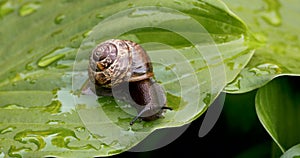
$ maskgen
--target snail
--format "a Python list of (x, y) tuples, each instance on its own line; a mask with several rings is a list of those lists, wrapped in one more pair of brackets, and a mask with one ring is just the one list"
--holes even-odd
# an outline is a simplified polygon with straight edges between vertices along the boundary
[(129, 124), (133, 125), (138, 118), (147, 121), (155, 120), (161, 117), (166, 109), (172, 110), (173, 109), (167, 106), (165, 93), (162, 87), (153, 79), (154, 75), (152, 65), (149, 57), (144, 49), (138, 44), (128, 40), (110, 39), (96, 46), (90, 57), (88, 71), (90, 81), (94, 86), (94, 91), (98, 96), (103, 95), (112, 95), (118, 99), (124, 100), (129, 103), (134, 107), (135, 107), (138, 113)]

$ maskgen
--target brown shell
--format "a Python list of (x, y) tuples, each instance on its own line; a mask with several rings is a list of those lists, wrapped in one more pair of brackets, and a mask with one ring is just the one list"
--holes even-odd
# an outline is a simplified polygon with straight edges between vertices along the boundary
[(107, 88), (111, 88), (123, 82), (131, 82), (140, 81), (148, 78), (153, 77), (153, 71), (151, 62), (149, 57), (143, 48), (139, 45), (131, 41), (115, 39), (111, 39), (99, 44), (92, 52), (90, 58), (88, 71), (90, 80), (93, 83), (99, 86)]

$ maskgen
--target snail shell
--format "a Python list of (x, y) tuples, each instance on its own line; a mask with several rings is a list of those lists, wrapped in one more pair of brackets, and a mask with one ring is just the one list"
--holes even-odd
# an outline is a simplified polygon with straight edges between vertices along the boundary
[(163, 89), (159, 84), (154, 81), (153, 77), (154, 77), (152, 65), (149, 57), (144, 49), (139, 45), (131, 41), (125, 40), (111, 39), (99, 44), (92, 52), (90, 58), (88, 71), (90, 82), (95, 85), (95, 90), (97, 95), (107, 95), (107, 93), (111, 95), (111, 90), (113, 89), (118, 92), (113, 94), (115, 98), (127, 101), (136, 108), (138, 115), (130, 122), (130, 126), (139, 118), (147, 121), (154, 120), (162, 116), (162, 113), (167, 109), (172, 109), (166, 106), (166, 97)]
[(141, 46), (131, 41), (125, 40), (121, 40), (113, 39), (104, 42), (98, 45), (93, 51), (90, 57), (89, 68), (89, 77), (91, 82), (101, 87), (111, 88), (124, 82), (133, 82), (143, 80), (154, 76), (151, 62), (149, 57)]

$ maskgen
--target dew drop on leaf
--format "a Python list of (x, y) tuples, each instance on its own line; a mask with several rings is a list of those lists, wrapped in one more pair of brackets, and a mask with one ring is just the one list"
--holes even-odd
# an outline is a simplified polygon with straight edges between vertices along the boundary
[(56, 16), (54, 22), (56, 24), (60, 24), (66, 17), (64, 14), (60, 14)]
[(229, 92), (236, 91), (238, 91), (241, 87), (240, 86), (240, 82), (242, 79), (243, 78), (242, 75), (239, 74), (231, 83), (226, 86), (225, 90)]
[(266, 63), (258, 65), (257, 66), (250, 69), (249, 71), (254, 73), (257, 76), (267, 75), (278, 74), (282, 71), (281, 70), (278, 65), (277, 65), (270, 63)]
[(227, 65), (230, 69), (231, 70), (236, 70), (241, 69), (243, 65), (241, 63), (229, 62), (228, 61)]
[(30, 79), (29, 82), (31, 84), (35, 84), (37, 80), (33, 79)]
[(65, 122), (60, 120), (48, 120), (50, 121), (46, 122), (46, 124), (51, 125), (61, 125), (65, 124)]
[(76, 131), (80, 132), (84, 132), (85, 131), (85, 127), (76, 127)]
[(3, 134), (8, 133), (13, 131), (16, 127), (12, 126), (8, 126), (8, 127), (1, 129), (0, 130), (0, 134)]
[(21, 153), (24, 152), (28, 151), (32, 151), (32, 149), (27, 147), (21, 147), (17, 148), (16, 146), (12, 145), (11, 146), (9, 149), (8, 153), (9, 157), (15, 157), (20, 158), (22, 157)]
[(30, 15), (31, 14), (37, 11), (37, 10), (40, 6), (40, 3), (38, 2), (33, 2), (29, 3), (26, 3), (20, 7), (19, 11), (19, 15), (23, 17), (24, 16)]
[(64, 31), (61, 29), (57, 30), (54, 30), (56, 31), (52, 32), (50, 36), (53, 37), (57, 35), (62, 33)]
[(25, 69), (29, 71), (33, 70), (34, 68), (31, 62), (25, 65)]
[(62, 105), (60, 101), (55, 100), (53, 101), (49, 104), (50, 105), (45, 106), (44, 111), (47, 112), (51, 113), (52, 114), (57, 114), (61, 112), (61, 109)]
[(267, 5), (268, 8), (267, 9), (262, 15), (262, 19), (266, 21), (269, 24), (275, 26), (277, 26), (281, 25), (282, 21), (281, 16), (279, 10), (280, 10), (280, 6), (281, 6), (279, 2), (277, 1), (279, 0), (264, 0), (264, 1)]
[(2, 108), (0, 109), (28, 109), (25, 107), (20, 105), (12, 104), (8, 104), (0, 107)]
[(174, 3), (181, 5), (182, 5), (182, 2), (179, 0), (175, 0)]
[(268, 11), (270, 12), (265, 12), (262, 16), (263, 19), (268, 23), (275, 26), (279, 26), (281, 23), (281, 18), (278, 12), (274, 11)]
[(3, 1), (5, 2), (0, 2), (0, 17), (2, 17), (6, 15), (8, 15), (8, 14), (13, 12), (15, 8), (14, 7), (11, 3), (11, 1)]
[(73, 51), (74, 49), (67, 47), (61, 48), (63, 47), (58, 47), (60, 48), (56, 48), (48, 53), (47, 55), (41, 58), (38, 62), (38, 66), (41, 67), (46, 67), (62, 58), (66, 56), (65, 55)]
[(176, 65), (177, 64), (172, 64), (170, 65), (165, 67), (165, 70), (168, 71), (173, 69)]
[(85, 38), (91, 34), (93, 32), (90, 30), (88, 30), (86, 31), (81, 35)]
[(210, 93), (207, 93), (204, 99), (203, 98), (203, 102), (207, 105), (209, 105), (212, 99), (210, 98), (212, 97)]
[(96, 18), (101, 19), (105, 18), (104, 17), (102, 14), (98, 13), (97, 15), (96, 13)]
[(134, 4), (133, 3), (129, 3), (128, 6), (129, 7), (134, 7)]
[(82, 35), (78, 35), (78, 34), (70, 38), (70, 47), (75, 48), (79, 48), (82, 40), (84, 37)]

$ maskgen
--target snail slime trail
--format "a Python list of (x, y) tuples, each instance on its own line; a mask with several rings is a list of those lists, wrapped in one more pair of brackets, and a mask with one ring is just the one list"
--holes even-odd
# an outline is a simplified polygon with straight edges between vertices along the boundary
[(94, 87), (91, 87), (95, 94), (99, 95), (112, 96), (112, 89), (117, 92), (116, 99), (124, 100), (133, 106), (137, 110), (138, 114), (130, 123), (132, 126), (136, 120), (140, 118), (145, 121), (151, 121), (160, 118), (166, 109), (173, 110), (166, 105), (166, 97), (163, 88), (153, 79), (154, 75), (152, 65), (149, 57), (145, 50), (139, 45), (131, 41), (125, 40), (111, 39), (97, 45), (90, 56), (88, 72), (90, 81)]

